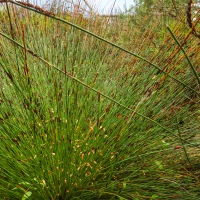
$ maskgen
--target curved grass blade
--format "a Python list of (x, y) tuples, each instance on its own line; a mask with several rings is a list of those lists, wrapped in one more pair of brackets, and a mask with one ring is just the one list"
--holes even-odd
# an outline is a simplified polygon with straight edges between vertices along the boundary
[[(156, 121), (134, 110), (124, 105), (112, 98), (108, 96), (87, 84), (75, 77), (68, 72), (65, 72), (60, 69), (54, 65), (44, 59), (35, 53), (30, 50), (31, 49), (26, 49), (27, 52), (33, 56), (37, 58), (49, 66), (64, 74), (75, 81), (83, 85), (87, 88), (106, 98), (120, 106), (126, 109), (131, 111), (133, 113), (137, 114), (142, 117), (148, 120), (161, 127), (168, 132), (172, 134), (173, 134), (173, 132)], [(9, 40), (21, 48), (24, 49), (24, 46), (20, 44), (16, 41), (11, 38), (5, 34), (1, 32), (0, 31), (0, 35), (1, 35)]]
[(89, 31), (63, 19), (55, 16), (55, 14), (44, 10), (38, 6), (34, 6), (33, 4), (16, 1), (16, 2), (11, 0), (9, 1), (0, 1), (3, 2), (9, 2), (16, 5), (27, 9), (33, 11), (51, 18), (55, 20), (57, 20), (69, 25), (92, 36), (104, 42), (129, 54), (147, 63), (152, 66), (156, 69), (163, 73), (175, 81), (179, 83), (185, 87), (189, 89), (195, 93), (199, 96), (200, 96), (200, 93), (193, 89), (183, 82), (179, 80), (170, 74), (164, 71), (159, 67), (148, 60), (139, 55), (132, 52), (110, 41), (95, 34)]
[(188, 62), (197, 80), (199, 85), (200, 85), (200, 78), (197, 73), (197, 71), (196, 71), (187, 54), (178, 40), (168, 25), (167, 28), (173, 38), (182, 51), (184, 55), (185, 55)]

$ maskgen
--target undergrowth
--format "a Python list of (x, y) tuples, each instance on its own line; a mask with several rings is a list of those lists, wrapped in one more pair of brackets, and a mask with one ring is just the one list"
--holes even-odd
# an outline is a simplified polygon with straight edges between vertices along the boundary
[(1, 139), (0, 152), (1, 157), (0, 168), (0, 196), (4, 199), (144, 199), (196, 199), (200, 198), (199, 149), (200, 118), (199, 95), (200, 51), (199, 40), (188, 27), (184, 15), (177, 19), (169, 18), (165, 22), (157, 20), (157, 16), (120, 16), (112, 19), (95, 16), (86, 19), (82, 15), (72, 16), (59, 12), (55, 15), (29, 6), (21, 7), (22, 4), (9, 1), (1, 12), (0, 33), (0, 82), (1, 88), (0, 95), (0, 135)]

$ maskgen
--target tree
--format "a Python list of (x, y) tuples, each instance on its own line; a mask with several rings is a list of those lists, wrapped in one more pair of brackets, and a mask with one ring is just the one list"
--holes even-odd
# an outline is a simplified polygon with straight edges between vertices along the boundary
[(173, 16), (177, 16), (178, 12), (184, 9), (185, 10), (186, 5), (187, 7), (188, 0), (135, 0), (135, 6), (134, 6), (130, 9), (133, 11), (134, 9), (134, 12), (140, 14), (144, 13), (145, 14), (157, 13), (164, 14), (162, 13), (168, 14)]

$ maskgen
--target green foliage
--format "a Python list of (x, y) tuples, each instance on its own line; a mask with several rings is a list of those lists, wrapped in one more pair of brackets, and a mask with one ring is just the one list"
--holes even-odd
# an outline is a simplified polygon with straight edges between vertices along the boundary
[(174, 17), (178, 15), (180, 11), (181, 12), (185, 12), (186, 8), (187, 8), (188, 0), (135, 0), (135, 4), (131, 9), (131, 10), (135, 10), (136, 13), (146, 15), (151, 15), (156, 13), (158, 15), (167, 15), (168, 17), (172, 16)]
[[(41, 10), (36, 13), (24, 8), (18, 11), (16, 6), (9, 7), (10, 15), (6, 11), (0, 24), (1, 28), (0, 53), (0, 136), (2, 141), (0, 147), (0, 196), (6, 199), (143, 199), (198, 199), (199, 195), (198, 185), (199, 181), (199, 124), (199, 85), (197, 76), (199, 72), (199, 59), (200, 53), (197, 38), (192, 35), (185, 23), (174, 19), (169, 19), (170, 34), (165, 25), (155, 17), (139, 15), (135, 16), (126, 16), (110, 20), (96, 16), (90, 19), (86, 19), (82, 16), (72, 17), (66, 17), (66, 13), (59, 12), (60, 19), (53, 16), (43, 16)], [(179, 43), (185, 51), (180, 48)]]
[(30, 192), (27, 192), (23, 195), (22, 200), (24, 200), (29, 199), (29, 198), (32, 194), (32, 192), (28, 191)]

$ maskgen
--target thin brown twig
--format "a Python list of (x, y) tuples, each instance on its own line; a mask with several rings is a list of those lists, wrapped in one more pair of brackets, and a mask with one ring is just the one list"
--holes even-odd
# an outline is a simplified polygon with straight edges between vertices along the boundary
[[(44, 9), (39, 6), (29, 3), (28, 2), (16, 1), (18, 3), (27, 7), (30, 7), (36, 10), (44, 13), (45, 15), (49, 16), (52, 15), (50, 16), (55, 16), (55, 13), (48, 11)], [(11, 0), (0, 0), (0, 3), (6, 3), (10, 2), (11, 3), (15, 3)]]
[(197, 24), (200, 20), (199, 18), (195, 24), (194, 25), (192, 18), (192, 8), (193, 0), (191, 0), (188, 2), (187, 13), (186, 11), (187, 17), (187, 21), (189, 26), (192, 30), (192, 34), (199, 38), (200, 40), (200, 34), (197, 33), (196, 28), (195, 28)]

